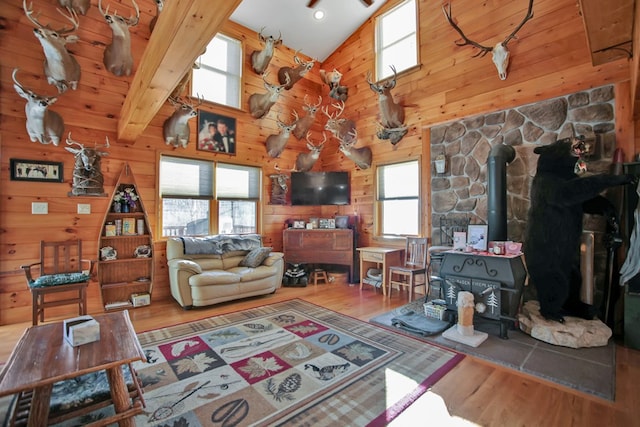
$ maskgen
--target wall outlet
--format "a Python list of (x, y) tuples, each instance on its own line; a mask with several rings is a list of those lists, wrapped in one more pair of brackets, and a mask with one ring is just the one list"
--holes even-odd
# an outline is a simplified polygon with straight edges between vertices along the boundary
[(48, 214), (48, 203), (46, 202), (32, 202), (32, 214)]
[(80, 214), (90, 214), (91, 212), (91, 205), (89, 204), (77, 204), (77, 213)]

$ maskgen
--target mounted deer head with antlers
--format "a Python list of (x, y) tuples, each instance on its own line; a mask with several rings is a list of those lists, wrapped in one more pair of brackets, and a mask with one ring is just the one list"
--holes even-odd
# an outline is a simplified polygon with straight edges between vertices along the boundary
[[(75, 160), (71, 195), (99, 195), (104, 193), (103, 184), (103, 176), (101, 170), (101, 158), (109, 153), (102, 151), (98, 151), (98, 147), (88, 148), (82, 144), (71, 139), (71, 131), (66, 140), (66, 145), (76, 145), (80, 148), (65, 147), (66, 150), (74, 154)], [(106, 142), (104, 146), (106, 149), (110, 146), (108, 137), (106, 137)]]
[(266, 70), (274, 54), (274, 48), (282, 43), (281, 32), (277, 39), (272, 36), (265, 37), (261, 34), (265, 27), (262, 27), (257, 38), (265, 45), (261, 51), (253, 51), (251, 55), (251, 62), (253, 71), (258, 74), (263, 74)]
[(90, 0), (58, 0), (59, 4), (63, 7), (74, 11), (78, 14), (85, 15), (89, 9), (91, 5)]
[(315, 120), (316, 113), (320, 108), (322, 101), (322, 97), (318, 96), (318, 104), (312, 104), (308, 103), (307, 99), (307, 95), (304, 95), (304, 101), (305, 105), (302, 107), (307, 113), (303, 118), (299, 118), (297, 113), (294, 109), (293, 113), (296, 119), (296, 127), (293, 133), (295, 137), (299, 140), (303, 138), (307, 133)]
[(166, 144), (185, 148), (189, 142), (190, 134), (189, 120), (197, 116), (197, 107), (203, 103), (203, 99), (199, 97), (198, 102), (195, 106), (189, 97), (188, 101), (184, 101), (179, 98), (173, 98), (169, 97), (168, 100), (175, 109), (174, 113), (163, 122), (163, 136)]
[(25, 107), (26, 123), (27, 132), (32, 142), (38, 141), (42, 144), (48, 144), (52, 143), (57, 147), (64, 132), (64, 123), (62, 117), (57, 113), (47, 108), (57, 101), (57, 97), (50, 97), (39, 95), (32, 91), (23, 87), (18, 81), (16, 76), (19, 69), (15, 68), (12, 74), (12, 78), (14, 82), (14, 88), (21, 97), (27, 100)]
[(277, 125), (280, 129), (280, 134), (275, 134), (269, 135), (266, 140), (266, 146), (267, 152), (270, 157), (274, 158), (279, 157), (284, 150), (292, 131), (296, 128), (295, 120), (288, 124), (280, 120), (278, 114), (277, 119)]
[(103, 57), (103, 62), (108, 71), (117, 76), (129, 76), (133, 70), (134, 62), (131, 50), (131, 36), (128, 28), (138, 24), (140, 14), (138, 6), (134, 0), (131, 1), (135, 9), (136, 15), (125, 18), (117, 14), (115, 10), (113, 14), (109, 14), (108, 7), (104, 12), (101, 6), (101, 0), (97, 0), (100, 12), (112, 31), (112, 43), (108, 45), (105, 49)]
[[(309, 61), (305, 61), (301, 60), (298, 56), (298, 51), (296, 51), (294, 55), (294, 60), (297, 65), (295, 68), (293, 68), (286, 66), (279, 69), (278, 73), (278, 77), (279, 83), (284, 85), (285, 89), (288, 90), (292, 88), (294, 84), (304, 77), (311, 69), (314, 65), (316, 59), (312, 59)], [(288, 76), (289, 78), (289, 82), (286, 82)]]
[(372, 160), (372, 150), (367, 146), (359, 148), (354, 147), (357, 141), (357, 131), (355, 128), (344, 136), (338, 139), (340, 142), (339, 149), (345, 156), (351, 160), (361, 169), (367, 169), (371, 166)]
[(262, 118), (267, 114), (278, 99), (281, 93), (284, 89), (285, 84), (279, 85), (269, 84), (265, 79), (269, 72), (262, 74), (262, 78), (264, 82), (264, 86), (267, 90), (267, 92), (262, 94), (256, 93), (252, 94), (249, 99), (249, 108), (251, 116), (255, 118)]
[(393, 146), (397, 144), (407, 132), (407, 128), (404, 124), (405, 115), (403, 106), (394, 102), (391, 90), (396, 86), (397, 75), (395, 67), (391, 66), (393, 73), (393, 78), (382, 84), (376, 84), (370, 80), (371, 73), (368, 71), (367, 80), (371, 89), (378, 95), (378, 99), (380, 111), (380, 125), (383, 129), (376, 135), (381, 139), (389, 139)]
[(311, 170), (318, 159), (321, 152), (327, 139), (326, 133), (323, 131), (323, 141), (316, 145), (310, 139), (311, 134), (309, 131), (306, 136), (307, 147), (310, 151), (306, 153), (302, 153), (298, 154), (295, 165), (295, 171), (305, 172)]
[(69, 16), (58, 9), (56, 9), (59, 13), (72, 23), (71, 27), (62, 27), (57, 30), (52, 29), (47, 25), (42, 25), (37, 18), (33, 16), (33, 9), (27, 7), (26, 0), (23, 0), (23, 8), (28, 19), (35, 25), (34, 34), (42, 46), (45, 55), (44, 70), (48, 83), (56, 86), (59, 93), (63, 93), (70, 87), (75, 90), (80, 79), (81, 69), (76, 59), (70, 54), (66, 48), (66, 43), (73, 43), (78, 40), (78, 36), (70, 34), (78, 29), (79, 23), (77, 15), (73, 10), (67, 9)]
[(534, 0), (529, 0), (528, 12), (524, 18), (511, 34), (505, 38), (503, 42), (498, 42), (495, 46), (491, 47), (482, 45), (468, 38), (453, 20), (451, 13), (451, 4), (445, 4), (442, 8), (444, 15), (449, 23), (459, 34), (464, 41), (456, 41), (456, 45), (460, 46), (471, 45), (479, 49), (479, 52), (472, 57), (484, 57), (488, 52), (492, 52), (492, 60), (497, 68), (500, 79), (504, 81), (507, 77), (507, 70), (509, 63), (509, 52), (507, 48), (507, 44), (511, 39), (516, 38), (517, 33), (527, 21), (534, 17), (532, 8)]
[(336, 109), (336, 113), (329, 114), (328, 110), (328, 106), (323, 107), (322, 112), (329, 118), (325, 124), (325, 129), (331, 132), (334, 137), (340, 140), (343, 139), (348, 142), (350, 142), (351, 134), (355, 135), (356, 126), (354, 121), (346, 118), (339, 118), (344, 111), (345, 104), (343, 102), (339, 103), (331, 104)]

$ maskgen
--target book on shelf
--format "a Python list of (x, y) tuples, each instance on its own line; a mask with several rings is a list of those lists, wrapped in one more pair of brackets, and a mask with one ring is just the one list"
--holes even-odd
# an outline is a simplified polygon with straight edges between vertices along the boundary
[(115, 301), (113, 302), (112, 302), (105, 304), (105, 309), (110, 309), (124, 307), (132, 306), (132, 303), (129, 301)]
[(135, 225), (135, 218), (123, 218), (122, 230), (122, 234), (130, 236), (130, 235), (134, 235), (136, 234)]

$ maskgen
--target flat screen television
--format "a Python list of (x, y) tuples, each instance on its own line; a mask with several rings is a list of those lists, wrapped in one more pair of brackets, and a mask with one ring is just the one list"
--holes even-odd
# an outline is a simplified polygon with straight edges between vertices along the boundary
[(346, 205), (350, 204), (350, 185), (348, 172), (335, 171), (333, 172), (292, 172), (291, 177), (291, 201), (292, 205)]

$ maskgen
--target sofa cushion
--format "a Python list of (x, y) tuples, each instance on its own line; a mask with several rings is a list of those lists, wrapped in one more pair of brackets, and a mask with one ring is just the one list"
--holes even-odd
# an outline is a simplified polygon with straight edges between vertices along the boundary
[(224, 285), (236, 283), (239, 283), (241, 279), (240, 275), (231, 271), (221, 270), (209, 270), (202, 273), (194, 275), (189, 278), (189, 286), (196, 287), (212, 285)]
[(266, 278), (273, 276), (277, 273), (277, 268), (273, 266), (267, 266), (261, 265), (256, 268), (237, 266), (226, 271), (236, 274), (240, 277), (240, 282), (249, 282)]
[(243, 266), (254, 268), (258, 267), (269, 255), (273, 248), (271, 247), (260, 247), (251, 250), (238, 265)]

